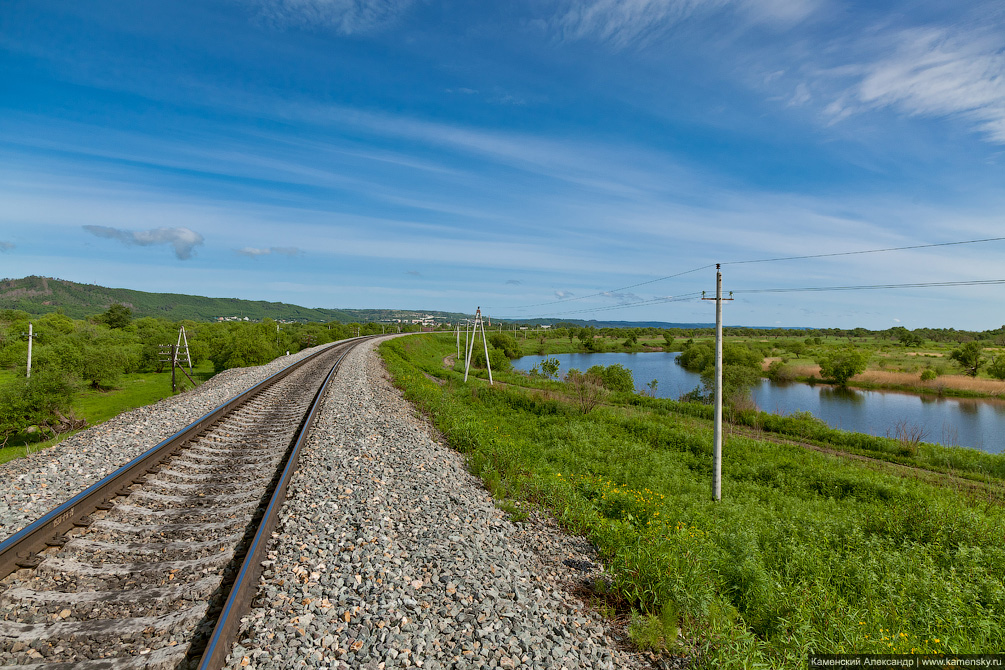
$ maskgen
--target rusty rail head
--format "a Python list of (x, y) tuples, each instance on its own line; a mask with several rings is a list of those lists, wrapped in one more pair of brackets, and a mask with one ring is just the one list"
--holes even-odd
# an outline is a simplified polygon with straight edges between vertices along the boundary
[(40, 560), (38, 554), (76, 525), (83, 519), (102, 507), (156, 467), (188, 441), (233, 410), (309, 361), (327, 352), (333, 347), (346, 344), (350, 340), (344, 340), (335, 343), (282, 369), (226, 402), (131, 461), (6, 539), (0, 545), (0, 580), (22, 567), (35, 567)]

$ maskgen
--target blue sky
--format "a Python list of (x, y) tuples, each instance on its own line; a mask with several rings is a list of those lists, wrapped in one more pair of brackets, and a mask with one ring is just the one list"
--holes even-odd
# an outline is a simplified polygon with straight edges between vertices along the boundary
[[(389, 307), (472, 312), (478, 304), (494, 316), (709, 322), (712, 302), (661, 299), (714, 290), (714, 269), (650, 281), (719, 262), (854, 251), (1005, 236), (1005, 7), (999, 2), (843, 2), (836, 0), (550, 0), (492, 2), (420, 0), (206, 0), (199, 3), (6, 1), (0, 15), (0, 276), (38, 274), (116, 287), (281, 301), (320, 307)], [(738, 293), (726, 307), (726, 323), (747, 325), (995, 328), (1005, 323), (1003, 285), (848, 292)], [(725, 290), (1005, 279), (1005, 241), (874, 254), (723, 267)]]

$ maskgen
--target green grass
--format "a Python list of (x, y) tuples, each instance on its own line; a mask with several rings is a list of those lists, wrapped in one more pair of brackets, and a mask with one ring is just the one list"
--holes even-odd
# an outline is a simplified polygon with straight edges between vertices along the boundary
[[(792, 446), (739, 437), (726, 440), (721, 503), (711, 501), (711, 423), (646, 407), (602, 407), (584, 416), (557, 397), (500, 384), (490, 389), (480, 378), (464, 386), (440, 361), (454, 344), (449, 337), (417, 337), (383, 343), (382, 351), (395, 382), (427, 413), (498, 499), (533, 502), (550, 510), (568, 529), (585, 534), (598, 548), (611, 574), (608, 597), (637, 611), (631, 631), (640, 645), (703, 649), (709, 667), (804, 667), (807, 652), (932, 652), (987, 653), (1005, 648), (1005, 511), (983, 498), (884, 473), (845, 459)], [(440, 387), (423, 372), (448, 380)]]
[[(72, 404), (72, 409), (75, 415), (86, 420), (89, 426), (99, 425), (123, 412), (154, 403), (172, 395), (171, 375), (169, 371), (162, 373), (136, 373), (122, 375), (114, 388), (106, 390), (86, 389), (76, 395)], [(38, 440), (38, 434), (13, 436), (4, 448), (0, 449), (0, 464), (25, 455), (26, 447), (33, 452), (51, 446), (74, 433), (70, 432), (53, 439)], [(193, 368), (193, 379), (200, 384), (214, 375), (212, 363), (207, 361)], [(176, 372), (179, 391), (192, 387), (191, 382), (180, 372)], [(14, 376), (12, 371), (0, 370), (0, 383), (7, 376)]]

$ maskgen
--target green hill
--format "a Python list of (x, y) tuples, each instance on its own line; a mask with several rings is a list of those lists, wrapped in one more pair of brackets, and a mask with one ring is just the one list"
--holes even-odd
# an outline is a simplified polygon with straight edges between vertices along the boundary
[(60, 310), (69, 317), (78, 319), (105, 312), (111, 304), (120, 303), (131, 308), (134, 317), (152, 316), (175, 320), (210, 321), (229, 317), (246, 318), (256, 321), (266, 318), (277, 320), (304, 322), (360, 322), (410, 320), (429, 316), (436, 322), (452, 322), (467, 315), (443, 312), (387, 309), (332, 309), (310, 308), (279, 302), (254, 301), (231, 298), (216, 298), (168, 293), (152, 293), (120, 288), (111, 288), (31, 275), (22, 279), (0, 279), (0, 309), (17, 309), (36, 316)]

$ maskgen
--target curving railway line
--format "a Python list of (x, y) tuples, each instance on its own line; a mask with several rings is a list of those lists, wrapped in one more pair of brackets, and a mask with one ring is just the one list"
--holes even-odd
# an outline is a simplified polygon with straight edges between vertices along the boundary
[(240, 618), (254, 594), (267, 541), (271, 535), (303, 442), (327, 387), (344, 357), (360, 341), (352, 340), (333, 345), (291, 365), (214, 410), (0, 544), (0, 668), (207, 668), (221, 668), (237, 633)]

